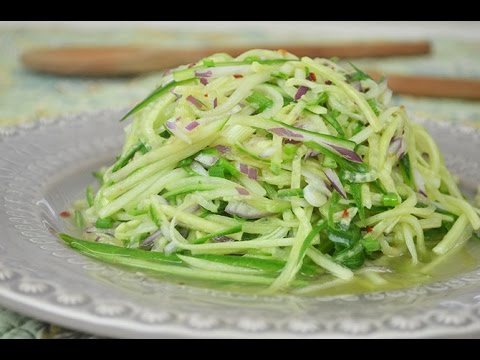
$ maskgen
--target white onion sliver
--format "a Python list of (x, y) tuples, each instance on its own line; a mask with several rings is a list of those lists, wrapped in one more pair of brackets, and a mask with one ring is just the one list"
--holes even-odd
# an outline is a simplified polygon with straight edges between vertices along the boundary
[(315, 188), (315, 186), (311, 184), (308, 184), (304, 189), (304, 197), (307, 202), (311, 205), (315, 207), (320, 207), (326, 203), (327, 202), (327, 198), (319, 189)]
[(190, 167), (193, 171), (202, 176), (207, 176), (209, 175), (207, 170), (198, 162), (197, 161), (193, 161)]
[(200, 154), (195, 157), (195, 160), (202, 164), (206, 166), (212, 166), (218, 161), (218, 157), (212, 155), (204, 154)]

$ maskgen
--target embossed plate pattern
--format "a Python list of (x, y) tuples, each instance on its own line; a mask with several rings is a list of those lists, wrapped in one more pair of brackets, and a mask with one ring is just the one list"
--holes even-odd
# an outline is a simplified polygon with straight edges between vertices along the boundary
[[(308, 298), (289, 296), (256, 296), (176, 285), (145, 277), (140, 273), (127, 272), (86, 258), (67, 248), (48, 232), (46, 221), (62, 230), (62, 221), (56, 216), (68, 203), (82, 194), (86, 184), (91, 181), (91, 171), (112, 160), (122, 141), (122, 125), (117, 122), (122, 112), (104, 111), (41, 121), (33, 127), (0, 128), (0, 304), (28, 315), (74, 329), (105, 336), (122, 337), (332, 337), (417, 337), (471, 334), (480, 330), (480, 269), (440, 282), (403, 290), (356, 295)], [(438, 142), (451, 169), (472, 184), (480, 183), (480, 171), (477, 150), (480, 145), (479, 135), (473, 128), (455, 127), (448, 123), (423, 121)]]

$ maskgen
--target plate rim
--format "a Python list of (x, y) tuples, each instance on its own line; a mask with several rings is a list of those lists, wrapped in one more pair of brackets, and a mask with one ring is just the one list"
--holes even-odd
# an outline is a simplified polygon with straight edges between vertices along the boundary
[[(29, 315), (47, 322), (51, 322), (72, 329), (83, 331), (89, 334), (97, 334), (101, 336), (138, 337), (185, 337), (277, 337), (281, 338), (300, 337), (387, 337), (395, 336), (404, 337), (427, 337), (447, 335), (452, 332), (453, 328), (427, 326), (417, 329), (401, 332), (399, 330), (382, 328), (367, 334), (353, 331), (327, 331), (307, 333), (296, 332), (289, 332), (279, 329), (263, 332), (254, 332), (231, 327), (231, 328), (210, 329), (207, 333), (204, 329), (183, 326), (179, 323), (157, 324), (155, 329), (151, 331), (144, 331), (149, 327), (144, 325), (144, 329), (138, 329), (133, 333), (124, 327), (116, 325), (111, 318), (96, 317), (96, 322), (82, 319), (85, 315), (80, 312), (76, 312), (71, 308), (61, 309), (61, 313), (67, 313), (59, 316), (58, 311), (54, 309), (50, 311), (43, 310), (53, 305), (40, 301), (34, 297), (29, 297), (25, 294), (16, 293), (3, 286), (0, 281), (0, 303), (7, 308)], [(106, 109), (98, 111), (89, 111), (72, 114), (65, 114), (50, 118), (44, 118), (33, 124), (21, 124), (5, 128), (0, 128), (0, 148), (9, 141), (10, 137), (17, 135), (29, 135), (32, 130), (48, 126), (58, 126), (63, 122), (71, 122), (73, 117), (79, 119), (108, 118), (124, 110)], [(480, 332), (480, 312), (474, 309), (479, 315), (470, 317), (467, 326), (455, 327), (455, 335), (468, 334)], [(473, 136), (476, 140), (480, 139), (480, 132), (473, 127), (462, 124), (455, 124), (455, 130)], [(416, 121), (422, 123), (431, 123), (435, 125), (453, 129), (452, 124), (447, 121), (437, 120), (415, 117)], [(122, 322), (131, 329), (133, 324), (140, 324), (126, 321)], [(16, 281), (16, 280), (7, 279), (7, 282)], [(74, 328), (71, 326), (75, 321)], [(2, 273), (0, 268), (0, 278)]]

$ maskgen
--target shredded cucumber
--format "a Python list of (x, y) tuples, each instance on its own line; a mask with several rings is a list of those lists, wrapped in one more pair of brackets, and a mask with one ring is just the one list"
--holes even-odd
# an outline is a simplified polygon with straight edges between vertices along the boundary
[(190, 66), (181, 66), (160, 78), (160, 86), (121, 119), (132, 117), (132, 123), (126, 127), (124, 147), (113, 164), (100, 172), (100, 188), (95, 192), (91, 186), (87, 187), (85, 200), (73, 209), (76, 227), (84, 231), (84, 240), (60, 235), (72, 247), (88, 256), (142, 270), (194, 279), (251, 284), (266, 292), (291, 291), (300, 294), (358, 279), (374, 287), (389, 281), (379, 275), (365, 276), (365, 263), (379, 261), (388, 257), (408, 257), (413, 266), (424, 266), (459, 248), (480, 228), (480, 212), (463, 197), (454, 178), (447, 169), (437, 146), (424, 128), (411, 122), (403, 108), (388, 105), (391, 93), (384, 81), (377, 83), (357, 67), (345, 68), (326, 59), (299, 58), (283, 51), (252, 50), (235, 58), (222, 54), (213, 55)]

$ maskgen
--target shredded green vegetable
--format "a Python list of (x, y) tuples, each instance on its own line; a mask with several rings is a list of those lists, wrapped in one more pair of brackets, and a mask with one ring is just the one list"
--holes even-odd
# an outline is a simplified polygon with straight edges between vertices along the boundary
[[(74, 212), (76, 226), (84, 231), (82, 240), (61, 233), (61, 238), (78, 251), (101, 260), (140, 269), (188, 278), (255, 285), (267, 293), (307, 287), (305, 293), (326, 283), (344, 283), (358, 276), (379, 258), (409, 257), (413, 266), (423, 267), (463, 245), (480, 227), (479, 210), (465, 200), (431, 137), (420, 125), (411, 122), (403, 108), (390, 106), (391, 93), (384, 78), (378, 84), (356, 66), (346, 69), (326, 59), (299, 58), (289, 53), (263, 50), (253, 50), (234, 58), (222, 53), (201, 60), (193, 67), (182, 66), (164, 74), (157, 89), (124, 116), (134, 118), (126, 127), (124, 148), (113, 165), (95, 174), (100, 181), (100, 189), (86, 188), (86, 201)], [(385, 283), (380, 274), (362, 279)]]

